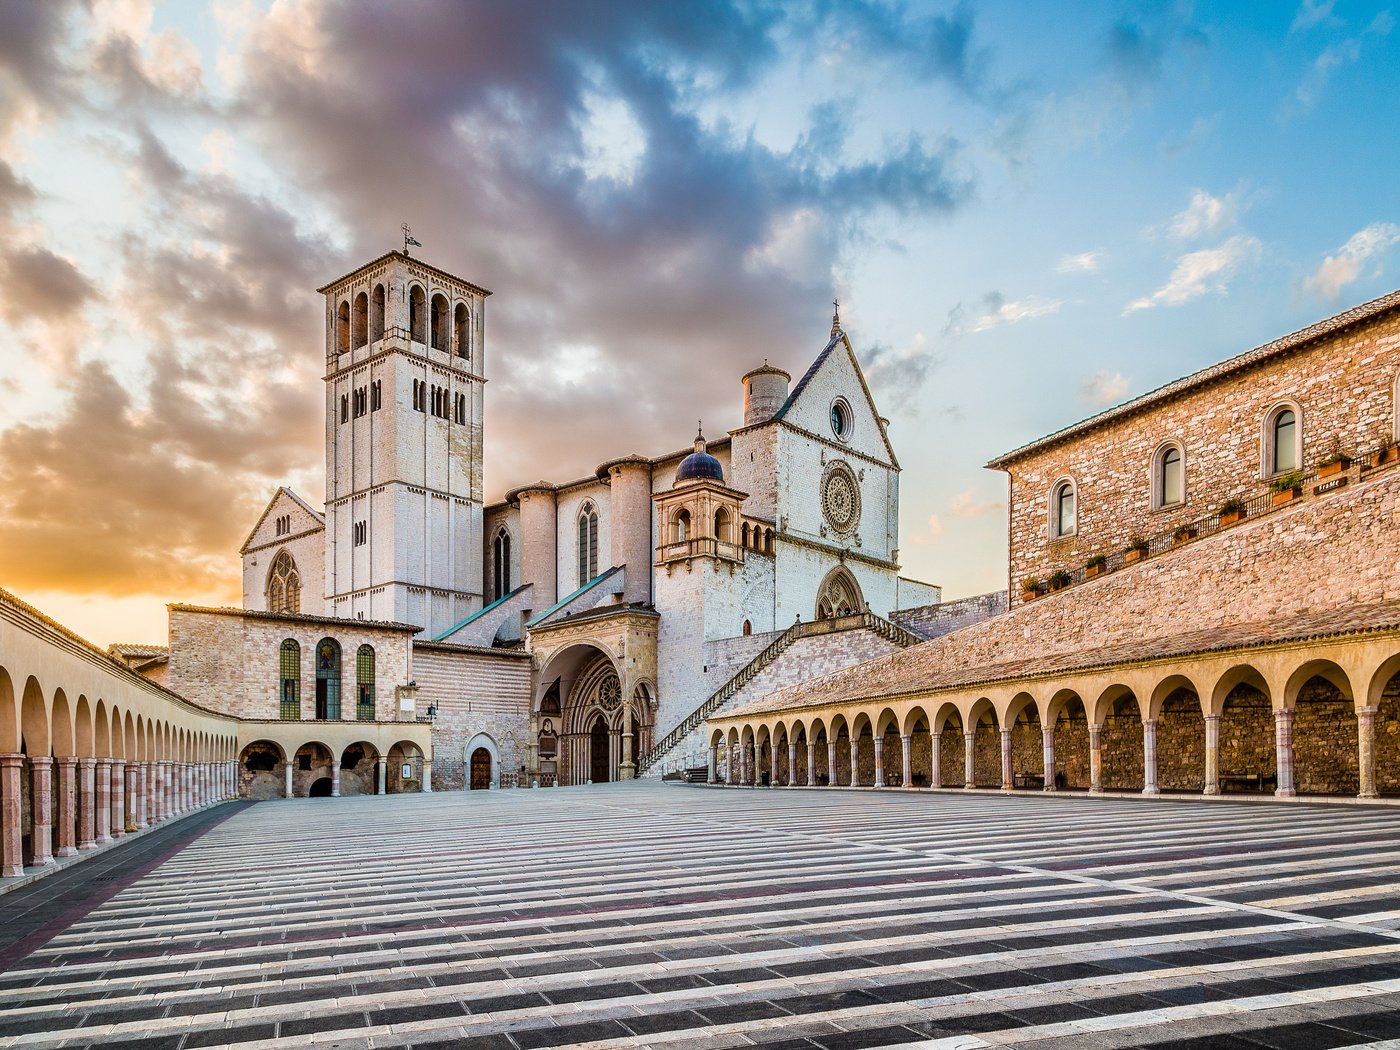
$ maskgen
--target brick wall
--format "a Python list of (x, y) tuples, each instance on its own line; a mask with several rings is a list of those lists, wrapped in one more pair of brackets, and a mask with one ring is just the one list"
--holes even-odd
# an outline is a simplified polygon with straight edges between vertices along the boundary
[[(1261, 436), (1265, 415), (1282, 400), (1295, 401), (1301, 410), (1303, 463), (1311, 466), (1335, 450), (1352, 451), (1376, 447), (1392, 438), (1395, 424), (1394, 392), (1400, 361), (1400, 316), (1390, 315), (1327, 338), (1313, 347), (1289, 353), (1025, 456), (1010, 465), (1010, 576), (1013, 604), (1020, 604), (1020, 584), (1027, 578), (1044, 578), (1056, 569), (1080, 569), (1089, 556), (1121, 550), (1135, 537), (1171, 533), (1177, 526), (1212, 513), (1226, 498), (1261, 494)], [(1152, 510), (1151, 480), (1153, 453), (1169, 440), (1180, 442), (1185, 455), (1186, 501), (1165, 509)], [(1050, 492), (1058, 479), (1072, 477), (1078, 493), (1077, 533), (1061, 539), (1049, 539)]]
[(460, 790), (466, 786), (465, 748), (477, 734), (485, 734), (496, 747), (501, 772), (516, 772), (526, 761), (531, 695), (531, 660), (522, 652), (484, 650), (419, 642), (414, 648), (414, 671), (418, 685), (418, 708), (421, 713), (431, 704), (436, 710), (433, 732), (433, 790)]

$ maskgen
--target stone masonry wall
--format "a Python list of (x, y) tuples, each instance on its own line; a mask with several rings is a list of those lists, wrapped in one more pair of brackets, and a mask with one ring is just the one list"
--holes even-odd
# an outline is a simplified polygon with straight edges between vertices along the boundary
[(466, 787), (465, 748), (478, 733), (487, 735), (496, 748), (501, 772), (517, 772), (526, 761), (531, 693), (531, 660), (524, 652), (480, 650), (436, 644), (419, 644), (414, 649), (414, 665), (418, 689), (418, 710), (424, 713), (431, 704), (436, 710), (433, 732), (433, 790), (459, 790)]
[(890, 619), (926, 639), (932, 639), (1000, 614), (1006, 612), (1008, 607), (1008, 595), (1005, 590), (892, 612)]
[[(1265, 415), (1283, 400), (1295, 401), (1301, 410), (1303, 464), (1312, 466), (1335, 450), (1361, 452), (1393, 439), (1395, 424), (1394, 392), (1400, 361), (1400, 315), (1390, 315), (1327, 338), (1311, 348), (1292, 352), (1027, 456), (1010, 466), (1010, 577), (1013, 604), (1020, 604), (1020, 586), (1026, 578), (1044, 578), (1057, 569), (1081, 569), (1089, 556), (1123, 550), (1133, 537), (1169, 533), (1179, 525), (1205, 516), (1231, 496), (1249, 497), (1263, 492), (1261, 436)], [(1151, 482), (1153, 454), (1168, 440), (1180, 442), (1184, 452), (1186, 499), (1160, 511), (1152, 509)], [(1073, 479), (1077, 492), (1077, 532), (1065, 538), (1049, 539), (1049, 501), (1052, 488), (1065, 477)]]

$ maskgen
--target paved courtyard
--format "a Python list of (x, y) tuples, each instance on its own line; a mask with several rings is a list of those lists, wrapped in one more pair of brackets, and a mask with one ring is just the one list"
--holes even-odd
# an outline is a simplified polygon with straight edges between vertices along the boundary
[(557, 790), (322, 799), (227, 806), (169, 827), (123, 861), (121, 849), (98, 858), (100, 879), (61, 874), (0, 898), (0, 1047), (282, 1047), (795, 1047), (1346, 1047), (1400, 1039), (1400, 811), (1386, 808), (852, 791), (722, 790), (643, 783)]

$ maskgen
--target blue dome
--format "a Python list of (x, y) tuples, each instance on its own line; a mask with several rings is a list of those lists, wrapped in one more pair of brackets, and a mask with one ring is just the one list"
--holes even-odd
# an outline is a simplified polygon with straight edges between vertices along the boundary
[(677, 471), (676, 482), (697, 479), (708, 479), (722, 482), (724, 480), (721, 464), (716, 458), (703, 451), (698, 451), (690, 454), (681, 461)]
[(723, 472), (720, 462), (706, 452), (706, 443), (702, 432), (698, 432), (694, 444), (694, 451), (683, 459), (679, 465), (675, 479), (675, 483), (691, 480), (711, 480), (723, 482)]

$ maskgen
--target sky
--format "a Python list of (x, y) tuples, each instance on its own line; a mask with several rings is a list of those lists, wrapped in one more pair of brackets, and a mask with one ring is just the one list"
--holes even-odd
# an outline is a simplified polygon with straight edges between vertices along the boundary
[(799, 376), (826, 342), (834, 298), (900, 456), (902, 571), (960, 597), (1006, 586), (1006, 477), (983, 467), (989, 458), (1176, 378), (1400, 286), (1400, 32), (1386, 4), (1322, 0), (1265, 3), (765, 2), (327, 0), (0, 0), (0, 584), (97, 643), (165, 640), (165, 602), (240, 603), (238, 548), (279, 483), (320, 504), (324, 491), (321, 284), (396, 246), (410, 223), (424, 259), (487, 288), (487, 499), (528, 480), (582, 477), (605, 458), (683, 448), (698, 415), (711, 436), (742, 423), (742, 374), (767, 360)]

